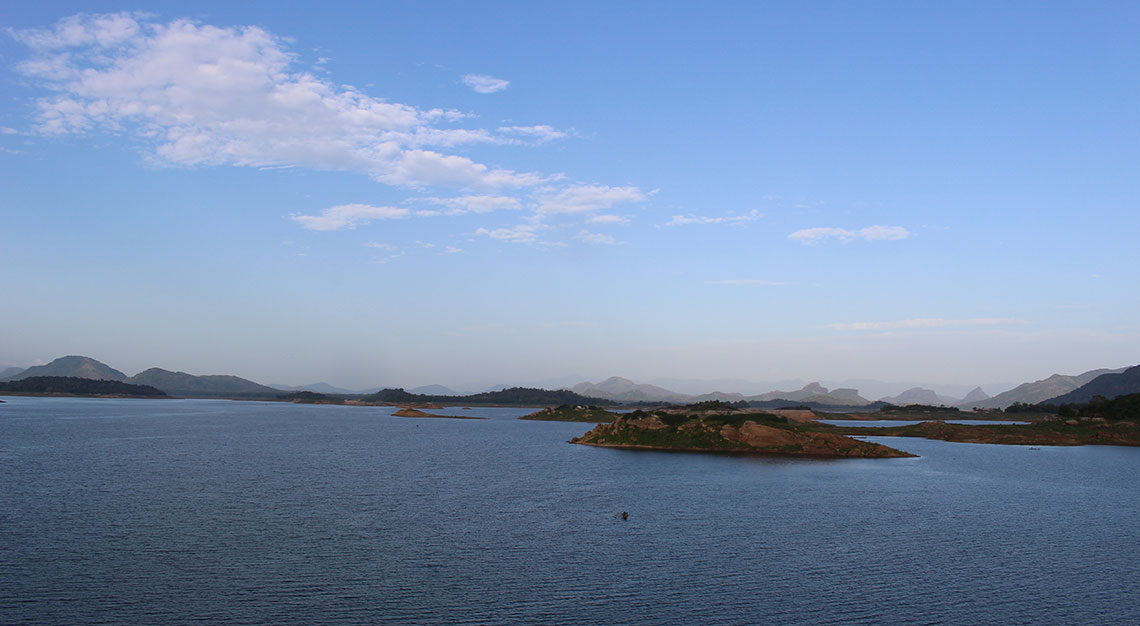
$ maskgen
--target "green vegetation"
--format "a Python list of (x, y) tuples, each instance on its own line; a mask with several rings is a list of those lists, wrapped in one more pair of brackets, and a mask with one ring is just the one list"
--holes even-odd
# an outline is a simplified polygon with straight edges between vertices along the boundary
[(1103, 396), (1093, 396), (1089, 402), (1084, 404), (1055, 404), (1047, 402), (1037, 404), (1015, 403), (1005, 409), (1005, 413), (1017, 415), (1028, 413), (1047, 413), (1067, 418), (1072, 417), (1099, 417), (1111, 420), (1132, 419), (1140, 419), (1140, 393), (1119, 396), (1110, 400)]
[(888, 404), (879, 409), (877, 413), (893, 415), (902, 414), (926, 415), (935, 414), (952, 414), (956, 416), (960, 413), (959, 409), (955, 407), (925, 405), (921, 404), (912, 404), (903, 406)]
[(0, 383), (0, 393), (31, 395), (105, 396), (167, 397), (166, 393), (151, 386), (130, 384), (111, 380), (96, 380), (84, 378), (51, 376), (36, 376), (15, 381)]
[(321, 404), (344, 404), (344, 399), (339, 397), (335, 397), (320, 393), (305, 390), (279, 395), (275, 399), (298, 403)]
[(837, 431), (847, 435), (917, 437), (946, 441), (1016, 445), (1086, 445), (1090, 444), (1140, 446), (1140, 428), (1134, 420), (1111, 420), (1101, 417), (1084, 417), (1077, 419), (1053, 419), (1015, 425), (969, 425), (930, 421), (910, 425), (891, 427), (835, 427)]
[(595, 405), (589, 405), (585, 406), (564, 404), (557, 407), (543, 409), (518, 418), (524, 420), (557, 421), (582, 422), (595, 423), (612, 422), (618, 417), (617, 413), (610, 412)]
[(568, 390), (551, 390), (516, 387), (498, 391), (462, 396), (412, 394), (402, 389), (386, 389), (359, 398), (363, 402), (401, 404), (422, 404), (481, 405), (522, 406), (596, 405), (613, 407), (614, 403), (604, 399), (587, 397)]

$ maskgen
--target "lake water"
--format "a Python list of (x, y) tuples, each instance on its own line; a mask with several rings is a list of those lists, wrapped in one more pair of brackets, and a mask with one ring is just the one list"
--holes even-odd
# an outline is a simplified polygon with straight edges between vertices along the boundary
[[(890, 427), (912, 425), (922, 423), (923, 420), (830, 420), (825, 419), (816, 421), (839, 426), (850, 427)], [(1027, 424), (1030, 422), (1005, 420), (982, 420), (953, 419), (944, 421), (952, 424), (975, 425), (1020, 425)]]
[(873, 438), (921, 456), (913, 459), (829, 461), (610, 450), (566, 444), (591, 425), (519, 421), (516, 409), (454, 410), (487, 421), (392, 418), (391, 409), (191, 400), (111, 400), (7, 398), (0, 406), (0, 623), (7, 624), (961, 624), (1140, 624), (1140, 543), (1135, 532), (1140, 515), (1140, 449), (1114, 447), (1032, 448)]

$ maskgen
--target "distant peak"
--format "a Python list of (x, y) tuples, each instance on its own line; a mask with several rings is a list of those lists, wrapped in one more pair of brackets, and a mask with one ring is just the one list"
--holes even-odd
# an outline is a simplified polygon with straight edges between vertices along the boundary
[(829, 390), (818, 382), (813, 382), (806, 385), (802, 388), (802, 391), (821, 394), (827, 394)]

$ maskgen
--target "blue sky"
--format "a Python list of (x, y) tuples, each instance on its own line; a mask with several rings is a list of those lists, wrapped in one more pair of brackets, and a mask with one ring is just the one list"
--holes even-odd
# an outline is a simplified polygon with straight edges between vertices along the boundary
[(91, 355), (131, 374), (150, 366), (292, 384), (322, 380), (350, 387), (443, 383), (460, 389), (569, 376), (764, 380), (868, 378), (971, 384), (1014, 382), (1140, 362), (1138, 203), (1140, 196), (1140, 10), (1132, 3), (619, 3), (371, 3), (298, 6), (275, 3), (15, 3), (0, 10), (0, 210), (1, 364), (27, 366), (67, 354)]

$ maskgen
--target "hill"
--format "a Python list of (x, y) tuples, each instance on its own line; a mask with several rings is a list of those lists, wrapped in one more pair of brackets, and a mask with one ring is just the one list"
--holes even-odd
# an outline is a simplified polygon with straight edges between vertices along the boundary
[(215, 375), (197, 376), (182, 372), (173, 372), (159, 368), (151, 368), (124, 380), (125, 382), (152, 386), (172, 395), (182, 397), (217, 398), (252, 398), (261, 397), (274, 398), (281, 394), (279, 390), (238, 377), (226, 375)]
[(895, 396), (880, 398), (881, 401), (894, 405), (907, 405), (914, 404), (931, 405), (935, 406), (946, 403), (937, 393), (932, 390), (920, 387), (914, 387), (903, 392)]
[(968, 393), (958, 405), (959, 406), (967, 406), (972, 407), (988, 400), (990, 397), (981, 387), (977, 387)]
[(1094, 396), (1101, 396), (1109, 400), (1125, 395), (1140, 393), (1140, 364), (1119, 373), (1109, 373), (1100, 375), (1079, 388), (1067, 393), (1047, 400), (1048, 404), (1081, 404), (1090, 402)]
[(35, 376), (14, 381), (0, 382), (0, 393), (39, 395), (94, 396), (112, 396), (167, 397), (162, 391), (151, 386), (129, 384), (119, 381), (73, 377), (43, 376)]
[(127, 377), (124, 373), (94, 359), (88, 357), (71, 355), (58, 358), (45, 365), (31, 367), (18, 373), (7, 380), (20, 380), (32, 377), (64, 377), (100, 380), (124, 381)]
[(437, 384), (432, 384), (413, 388), (409, 390), (410, 393), (428, 395), (444, 395), (451, 396), (462, 395), (454, 390), (443, 385)]
[(0, 381), (9, 380), (7, 379), (13, 378), (24, 371), (24, 368), (14, 367), (7, 367), (0, 371)]
[(360, 402), (370, 402), (396, 404), (425, 404), (429, 403), (471, 405), (545, 406), (574, 405), (608, 405), (614, 403), (606, 399), (586, 397), (569, 390), (552, 390), (516, 387), (502, 390), (462, 396), (412, 394), (402, 389), (386, 389), (360, 398)]
[(984, 401), (959, 404), (965, 408), (993, 408), (1004, 409), (1016, 403), (1036, 404), (1056, 398), (1079, 388), (1101, 375), (1122, 372), (1123, 368), (1115, 370), (1101, 369), (1093, 370), (1074, 376), (1055, 374), (1045, 379), (1019, 385), (1013, 389), (996, 395)]
[(580, 395), (606, 399), (618, 402), (628, 403), (645, 402), (687, 402), (692, 397), (657, 386), (646, 384), (639, 384), (621, 377), (613, 376), (597, 384), (585, 382), (574, 385), (570, 390)]

